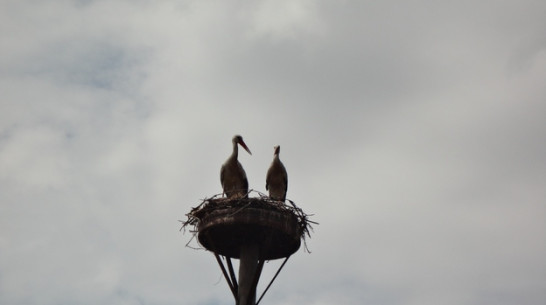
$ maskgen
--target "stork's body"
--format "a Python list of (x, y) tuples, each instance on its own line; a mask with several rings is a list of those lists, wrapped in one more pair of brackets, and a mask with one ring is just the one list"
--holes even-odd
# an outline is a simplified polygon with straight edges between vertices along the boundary
[(247, 197), (248, 189), (248, 181), (244, 170), (238, 159), (238, 145), (241, 145), (250, 155), (251, 153), (240, 135), (235, 135), (232, 140), (233, 146), (233, 151), (231, 155), (221, 167), (220, 178), (224, 194), (229, 198), (240, 198)]
[(269, 195), (271, 199), (282, 201), (284, 202), (286, 198), (287, 188), (287, 173), (285, 168), (283, 164), (279, 158), (280, 150), (280, 146), (274, 146), (274, 157), (270, 167), (267, 173), (266, 180), (266, 188), (269, 192)]

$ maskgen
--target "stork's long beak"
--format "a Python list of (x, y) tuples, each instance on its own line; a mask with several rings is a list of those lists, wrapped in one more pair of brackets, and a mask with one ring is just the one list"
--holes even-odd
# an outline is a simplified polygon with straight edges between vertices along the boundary
[(246, 145), (242, 139), (239, 143), (250, 155), (252, 155), (251, 151), (249, 149)]

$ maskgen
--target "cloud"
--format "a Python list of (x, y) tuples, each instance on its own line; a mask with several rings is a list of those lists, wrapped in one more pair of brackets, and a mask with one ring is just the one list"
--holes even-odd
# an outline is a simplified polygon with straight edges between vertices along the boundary
[[(34, 4), (5, 0), (0, 6), (0, 93), (0, 267), (0, 302), (12, 304), (104, 303), (115, 304), (232, 304), (231, 296), (210, 253), (184, 248), (191, 235), (179, 233), (179, 220), (205, 197), (221, 192), (218, 169), (231, 152), (231, 136), (241, 133), (254, 155), (239, 155), (254, 190), (265, 191), (265, 173), (271, 161), (273, 144), (283, 146), (281, 157), (289, 174), (288, 196), (320, 223), (308, 243), (311, 255), (301, 251), (292, 257), (264, 300), (273, 304), (379, 303), (384, 304), (540, 304), (544, 302), (545, 206), (544, 97), (545, 66), (543, 4), (534, 2), (474, 3), (378, 3), (289, 1), (252, 3), (187, 1), (47, 1)], [(280, 262), (268, 262), (259, 286), (263, 288)]]

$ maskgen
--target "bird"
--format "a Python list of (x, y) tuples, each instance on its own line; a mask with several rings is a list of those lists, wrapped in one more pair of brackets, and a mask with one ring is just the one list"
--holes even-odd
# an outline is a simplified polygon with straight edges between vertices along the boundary
[(221, 168), (220, 174), (220, 178), (224, 194), (229, 198), (248, 198), (248, 181), (244, 170), (238, 159), (238, 145), (241, 145), (251, 156), (252, 154), (240, 135), (235, 135), (232, 140), (233, 146), (233, 151), (231, 155), (224, 163)]
[(269, 192), (269, 196), (271, 199), (280, 201), (284, 202), (286, 198), (287, 188), (288, 179), (286, 170), (283, 164), (279, 158), (280, 146), (274, 146), (274, 157), (266, 176), (266, 188)]

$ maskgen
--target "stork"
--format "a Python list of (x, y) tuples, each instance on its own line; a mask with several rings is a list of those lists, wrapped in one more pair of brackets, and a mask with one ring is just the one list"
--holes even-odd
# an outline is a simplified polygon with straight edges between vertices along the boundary
[(280, 146), (274, 146), (274, 157), (270, 167), (268, 170), (266, 178), (266, 190), (269, 190), (269, 197), (274, 200), (278, 200), (284, 202), (286, 198), (287, 186), (287, 173), (285, 168), (279, 157), (280, 150)]
[(246, 198), (248, 195), (248, 181), (244, 170), (238, 159), (238, 145), (240, 145), (251, 155), (251, 153), (240, 135), (235, 135), (232, 140), (233, 146), (233, 151), (231, 155), (221, 167), (220, 178), (224, 194), (226, 194), (227, 198)]

